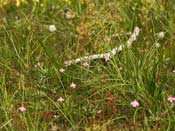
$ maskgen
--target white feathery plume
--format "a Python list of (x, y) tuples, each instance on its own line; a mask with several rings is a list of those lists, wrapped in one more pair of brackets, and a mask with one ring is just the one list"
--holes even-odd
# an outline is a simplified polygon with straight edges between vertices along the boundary
[[(124, 45), (120, 45), (119, 47), (114, 48), (110, 51), (107, 53), (100, 54), (96, 54), (88, 56), (86, 56), (74, 59), (69, 61), (65, 61), (64, 63), (67, 67), (68, 66), (72, 64), (75, 64), (81, 62), (85, 62), (97, 59), (100, 59), (111, 58), (117, 54), (115, 53), (121, 52), (124, 48), (125, 46)], [(127, 44), (126, 47), (129, 48), (131, 47), (132, 43), (136, 40), (138, 35), (139, 35), (140, 31), (140, 28), (136, 26), (134, 29), (134, 30), (130, 37), (127, 41), (126, 44)]]

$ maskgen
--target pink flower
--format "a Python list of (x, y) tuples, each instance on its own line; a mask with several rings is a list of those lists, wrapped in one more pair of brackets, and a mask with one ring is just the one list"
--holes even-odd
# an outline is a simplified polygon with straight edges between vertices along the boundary
[(77, 85), (73, 82), (72, 82), (70, 86), (70, 87), (74, 89), (74, 87), (75, 89)]
[(101, 114), (102, 112), (101, 108), (100, 110), (97, 111), (97, 114)]
[(57, 102), (61, 102), (59, 103), (64, 102), (64, 99), (61, 97), (59, 97), (57, 100)]
[(107, 62), (111, 59), (109, 58), (111, 57), (105, 56), (104, 60), (105, 58), (105, 62)]
[(18, 110), (21, 112), (25, 112), (26, 110), (26, 109), (22, 104), (19, 108), (18, 106)]
[(173, 103), (175, 101), (175, 97), (170, 96), (166, 99), (171, 103)]
[(60, 68), (59, 72), (60, 71), (62, 73), (66, 70), (64, 68)]
[(135, 100), (130, 103), (132, 107), (136, 107), (139, 106), (139, 103)]

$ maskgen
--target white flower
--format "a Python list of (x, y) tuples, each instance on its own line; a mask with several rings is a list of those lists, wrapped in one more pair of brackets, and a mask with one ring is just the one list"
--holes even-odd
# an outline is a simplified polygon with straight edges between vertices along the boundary
[(62, 74), (65, 70), (64, 68), (60, 68), (59, 70)]
[(57, 29), (55, 25), (49, 25), (49, 27), (48, 28), (50, 32), (55, 32)]
[(171, 72), (175, 73), (175, 69)]
[(165, 36), (165, 32), (159, 32), (158, 34), (158, 38), (161, 39), (163, 39)]
[(88, 62), (84, 62), (82, 65), (85, 67), (89, 67), (89, 63)]
[(74, 19), (76, 17), (76, 13), (75, 13), (71, 11), (66, 11), (65, 14), (65, 18), (68, 19)]
[(119, 52), (123, 50), (123, 46), (121, 44), (118, 48), (118, 50)]
[(157, 42), (156, 45), (157, 49), (158, 48), (160, 47), (160, 43)]

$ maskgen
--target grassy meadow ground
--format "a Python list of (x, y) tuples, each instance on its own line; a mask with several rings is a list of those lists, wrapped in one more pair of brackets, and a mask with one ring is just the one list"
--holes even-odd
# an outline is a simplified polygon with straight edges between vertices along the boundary
[[(138, 131), (142, 130), (149, 131), (175, 131), (175, 12), (175, 0), (15, 0), (0, 0), (0, 113), (0, 130), (5, 131)], [(136, 25), (142, 30), (131, 48), (126, 48), (107, 61), (102, 59), (94, 60), (83, 63), (82, 62), (68, 66), (64, 66), (64, 61), (71, 60), (80, 57), (95, 54), (103, 53), (121, 45), (125, 45), (130, 36)]]

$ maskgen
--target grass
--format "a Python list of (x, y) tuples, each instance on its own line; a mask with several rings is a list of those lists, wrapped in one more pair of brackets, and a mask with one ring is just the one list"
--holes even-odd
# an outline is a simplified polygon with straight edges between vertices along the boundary
[[(175, 28), (174, 4), (173, 0), (127, 0), (124, 2), (121, 0), (53, 0), (25, 1), (19, 0), (18, 4), (13, 1), (0, 0), (0, 112), (0, 130), (6, 131), (30, 131), (57, 131), (68, 130), (97, 131), (140, 130), (171, 131), (175, 130), (175, 116), (174, 111), (175, 107), (173, 102), (168, 101), (168, 96), (175, 96), (175, 74), (173, 71), (175, 68), (175, 63), (174, 26)], [(106, 62), (102, 60), (89, 61), (89, 67), (83, 67), (83, 63), (75, 64), (65, 67), (64, 61), (74, 59), (83, 56), (106, 52), (117, 46), (125, 45), (129, 37), (135, 26), (140, 27), (141, 32), (131, 48), (125, 49)], [(140, 104), (135, 109), (130, 103), (135, 100)], [(56, 31), (51, 32), (48, 28), (49, 25), (55, 25)], [(72, 82), (76, 83), (76, 89), (70, 87)], [(61, 97), (65, 100), (61, 103), (56, 100)], [(165, 36), (159, 37), (161, 31)], [(62, 68), (66, 70), (63, 72), (58, 71)], [(19, 110), (23, 106), (25, 110)]]

